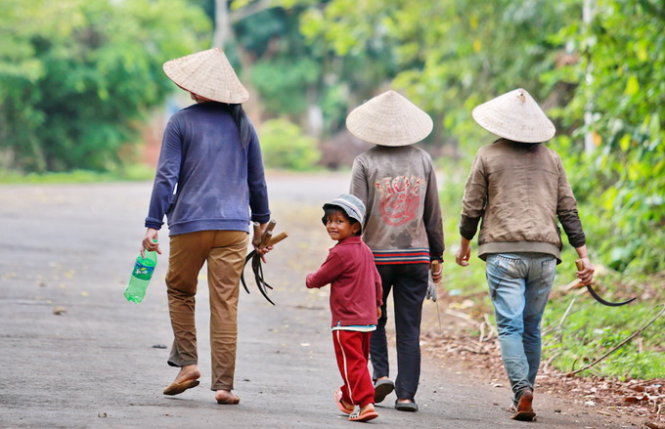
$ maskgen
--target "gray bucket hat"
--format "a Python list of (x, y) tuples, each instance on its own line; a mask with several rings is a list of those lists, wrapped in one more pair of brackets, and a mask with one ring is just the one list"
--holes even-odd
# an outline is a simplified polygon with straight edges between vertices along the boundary
[[(362, 229), (366, 209), (364, 203), (357, 197), (351, 194), (342, 194), (333, 200), (324, 204), (323, 209), (325, 210), (333, 207), (342, 209), (349, 217), (358, 221)], [(326, 221), (325, 217), (321, 219), (325, 226)]]

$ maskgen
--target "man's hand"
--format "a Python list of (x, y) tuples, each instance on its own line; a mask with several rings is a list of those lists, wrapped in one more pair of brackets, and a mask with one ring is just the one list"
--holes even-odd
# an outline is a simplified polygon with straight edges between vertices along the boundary
[(586, 245), (583, 245), (575, 249), (577, 251), (579, 258), (576, 262), (577, 268), (578, 266), (577, 276), (580, 281), (580, 285), (584, 286), (591, 285), (593, 279), (593, 275), (595, 271), (595, 267), (591, 263), (588, 257), (588, 251)]
[(456, 254), (456, 263), (461, 266), (468, 266), (469, 264), (471, 250), (470, 249), (470, 240), (466, 239), (467, 238), (462, 237), (460, 241), (460, 247)]
[(578, 259), (583, 264), (583, 268), (577, 270), (577, 276), (580, 282), (580, 285), (586, 286), (591, 284), (593, 279), (593, 275), (595, 271), (595, 267), (591, 263), (588, 257)]

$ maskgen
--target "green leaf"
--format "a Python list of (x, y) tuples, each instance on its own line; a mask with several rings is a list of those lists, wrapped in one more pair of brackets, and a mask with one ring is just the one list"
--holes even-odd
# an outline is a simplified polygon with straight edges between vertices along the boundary
[(627, 134), (624, 134), (620, 140), (619, 145), (622, 151), (626, 152), (629, 149), (631, 141), (631, 136)]
[(639, 91), (640, 87), (639, 82), (636, 76), (632, 75), (628, 79), (624, 93), (630, 96), (634, 95)]

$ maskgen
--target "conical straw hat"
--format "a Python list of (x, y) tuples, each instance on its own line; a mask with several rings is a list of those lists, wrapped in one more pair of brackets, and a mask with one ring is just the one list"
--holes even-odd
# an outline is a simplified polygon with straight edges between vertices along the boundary
[(433, 127), (433, 122), (429, 115), (403, 96), (393, 90), (389, 90), (371, 99), (365, 103), (355, 108), (346, 118), (346, 127), (353, 135), (367, 142), (385, 146), (405, 146), (418, 142), (429, 135)]
[(532, 143), (544, 142), (552, 138), (556, 131), (555, 127), (537, 103), (526, 90), (520, 88), (499, 96), (474, 108), (471, 115), (479, 125), (495, 135), (517, 142)]
[(218, 48), (214, 48), (167, 61), (163, 66), (164, 73), (177, 85), (186, 90), (211, 100), (231, 104), (239, 104), (249, 100), (249, 94), (247, 90), (241, 83), (223, 51)]

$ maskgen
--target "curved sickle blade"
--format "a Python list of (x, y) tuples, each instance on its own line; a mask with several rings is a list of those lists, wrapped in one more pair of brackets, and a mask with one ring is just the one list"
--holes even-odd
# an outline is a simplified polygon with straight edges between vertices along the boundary
[(588, 291), (596, 301), (606, 306), (615, 307), (622, 306), (627, 304), (635, 300), (636, 300), (636, 296), (628, 300), (621, 302), (610, 302), (605, 300), (597, 294), (597, 293), (590, 285), (586, 285), (586, 287)]
[(240, 279), (243, 286), (245, 290), (248, 294), (250, 293), (245, 280), (244, 275), (245, 268), (247, 263), (251, 261), (251, 265), (257, 287), (264, 298), (273, 305), (277, 305), (268, 297), (266, 288), (273, 289), (263, 278), (263, 273), (260, 256), (256, 254), (256, 251), (252, 251), (246, 256), (245, 263), (242, 270)]
[(245, 280), (244, 277), (244, 273), (246, 264), (248, 263), (256, 253), (255, 251), (251, 251), (247, 256), (241, 272), (241, 282), (245, 290), (248, 294), (250, 293)]
[(244, 274), (242, 273), (241, 273), (241, 277), (240, 279), (243, 286), (243, 287), (248, 294), (250, 293), (244, 278)]
[(259, 264), (259, 271), (262, 284), (267, 288), (271, 289), (272, 291), (273, 287), (266, 282), (264, 277), (262, 265)]
[(256, 284), (257, 282), (257, 287), (262, 295), (263, 295), (265, 299), (273, 305), (276, 304), (269, 298), (265, 289), (265, 283), (263, 279), (262, 274), (261, 260), (259, 255), (255, 255), (252, 259), (252, 269), (254, 273)]

